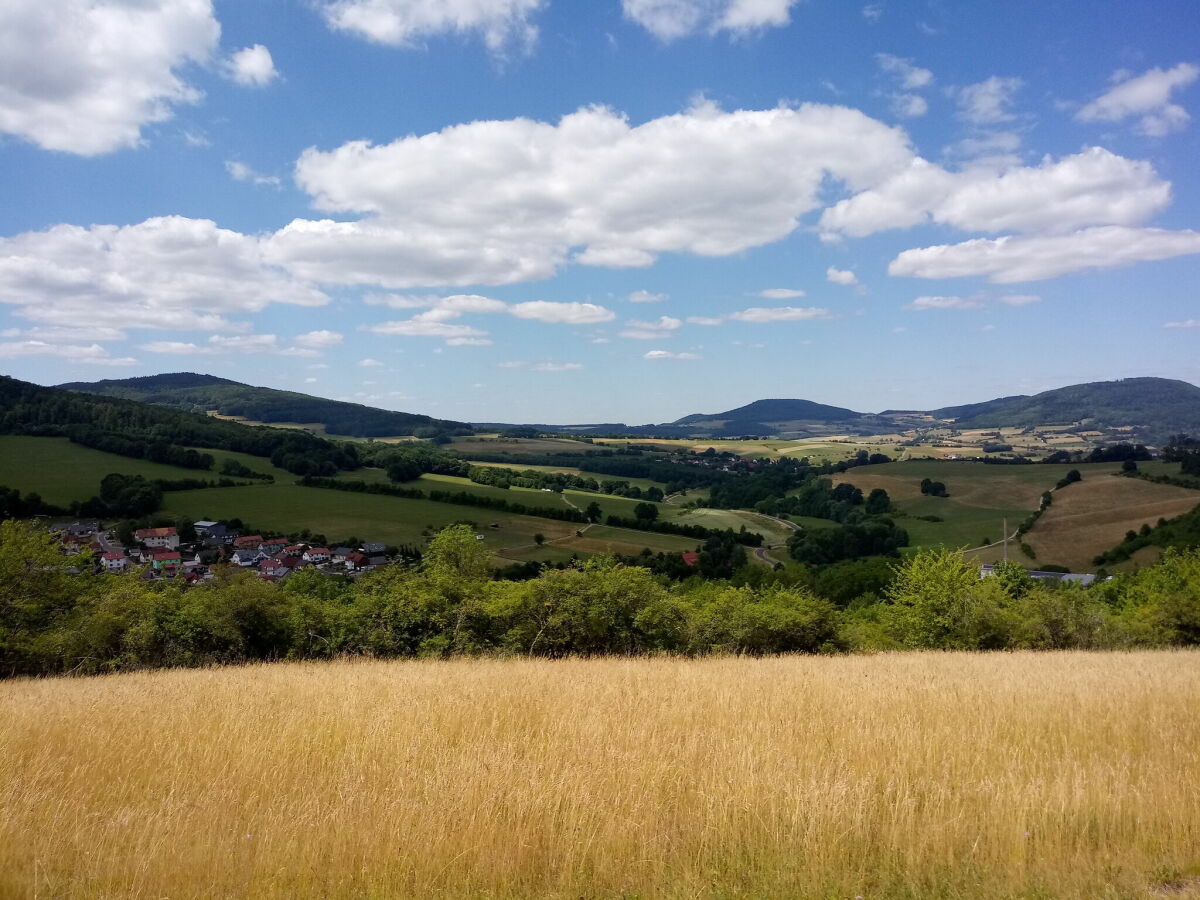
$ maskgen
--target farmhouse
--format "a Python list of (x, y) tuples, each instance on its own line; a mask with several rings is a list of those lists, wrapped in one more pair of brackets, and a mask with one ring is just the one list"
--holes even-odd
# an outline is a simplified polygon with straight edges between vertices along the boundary
[(174, 550), (178, 548), (180, 542), (177, 530), (173, 527), (142, 529), (135, 531), (135, 538), (149, 548), (158, 548)]

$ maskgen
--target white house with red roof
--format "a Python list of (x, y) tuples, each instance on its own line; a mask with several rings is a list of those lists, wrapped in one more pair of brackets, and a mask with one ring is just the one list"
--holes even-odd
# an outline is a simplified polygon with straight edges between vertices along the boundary
[(104, 571), (117, 573), (127, 571), (130, 564), (130, 560), (125, 554), (117, 552), (107, 552), (102, 555), (101, 562)]
[(180, 542), (176, 528), (171, 527), (142, 529), (135, 531), (135, 538), (149, 548), (176, 550)]

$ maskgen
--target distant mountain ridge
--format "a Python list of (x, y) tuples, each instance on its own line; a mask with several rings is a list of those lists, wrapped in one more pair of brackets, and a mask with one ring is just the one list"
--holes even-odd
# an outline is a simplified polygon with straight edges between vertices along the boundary
[(132, 400), (194, 412), (215, 411), (221, 415), (239, 417), (263, 423), (296, 423), (322, 425), (327, 434), (354, 437), (431, 436), (435, 433), (469, 429), (467, 424), (413, 413), (390, 411), (364, 405), (320, 398), (301, 393), (253, 386), (206, 374), (184, 372), (123, 379), (108, 379), (95, 382), (75, 382), (59, 385), (61, 389)]

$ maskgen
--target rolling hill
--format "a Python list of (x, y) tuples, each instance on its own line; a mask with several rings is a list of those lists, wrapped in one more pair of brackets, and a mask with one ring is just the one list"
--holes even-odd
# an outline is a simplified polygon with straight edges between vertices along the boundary
[(354, 437), (431, 436), (440, 432), (471, 431), (464, 423), (436, 419), (423, 415), (385, 410), (358, 404), (325, 399), (296, 392), (253, 386), (206, 374), (171, 373), (144, 377), (61, 384), (62, 389), (131, 400), (200, 413), (212, 412), (264, 423), (296, 423), (321, 426), (327, 434)]

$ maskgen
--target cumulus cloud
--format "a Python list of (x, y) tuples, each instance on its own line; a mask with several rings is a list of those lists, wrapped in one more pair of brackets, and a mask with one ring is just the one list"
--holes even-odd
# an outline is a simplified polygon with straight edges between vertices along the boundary
[(787, 288), (771, 288), (758, 292), (758, 296), (764, 299), (779, 300), (797, 299), (805, 296), (806, 292), (802, 290)]
[(828, 231), (859, 237), (890, 228), (904, 228), (931, 222), (970, 231), (1062, 231), (1089, 225), (1138, 224), (1169, 206), (1171, 198), (1171, 183), (1161, 180), (1150, 163), (1127, 159), (1097, 146), (1055, 162), (1047, 157), (1038, 166), (1012, 167), (998, 173), (981, 167), (954, 173), (918, 158), (903, 172), (877, 187), (837, 203), (822, 214), (821, 227)]
[(888, 270), (890, 275), (929, 278), (985, 276), (995, 283), (1011, 283), (1040, 280), (1091, 269), (1103, 269), (1200, 253), (1200, 232), (1107, 226), (1085, 229), (1066, 235), (1019, 237), (1007, 236), (996, 239), (976, 239), (953, 245), (942, 245), (903, 251), (891, 262)]
[(1027, 294), (1010, 294), (999, 297), (999, 301), (1005, 305), (1014, 306), (1023, 306), (1041, 302), (1041, 297), (1037, 295)]
[(383, 366), (383, 363), (377, 360), (370, 358), (365, 358), (358, 361), (357, 365), (361, 367), (379, 367)]
[(226, 160), (225, 165), (226, 170), (234, 180), (242, 182), (249, 182), (259, 185), (280, 186), (281, 180), (276, 176), (269, 176), (261, 174), (245, 163), (234, 160)]
[(242, 86), (255, 87), (263, 87), (277, 79), (279, 74), (275, 67), (269, 49), (260, 43), (231, 53), (226, 64), (226, 72), (231, 79)]
[(209, 0), (166, 0), (154, 3), (123, 0), (6, 0), (0, 4), (0, 131), (29, 140), (42, 148), (93, 156), (140, 143), (144, 126), (170, 119), (174, 106), (198, 101), (200, 94), (179, 74), (188, 64), (208, 61), (221, 34)]
[(723, 319), (719, 317), (690, 316), (685, 320), (690, 324), (704, 326), (718, 326), (723, 324)]
[(750, 323), (768, 323), (790, 321), (803, 321), (817, 319), (830, 318), (831, 314), (828, 309), (812, 307), (801, 308), (795, 307), (776, 307), (770, 308), (754, 307), (730, 314), (729, 318), (733, 320)]
[(798, 0), (622, 0), (622, 8), (627, 18), (645, 28), (662, 41), (670, 41), (697, 33), (715, 34), (725, 31), (740, 35), (772, 27), (783, 27), (790, 23), (790, 9)]
[(983, 308), (983, 303), (977, 298), (953, 296), (920, 296), (904, 306), (906, 309), (916, 311), (939, 310), (971, 310)]
[(893, 113), (903, 117), (920, 117), (928, 112), (928, 103), (923, 97), (913, 92), (930, 86), (934, 80), (933, 73), (929, 70), (914, 65), (912, 60), (885, 53), (878, 53), (875, 58), (880, 69), (894, 81), (900, 92), (891, 95)]
[(654, 293), (643, 290), (639, 290), (633, 292), (628, 295), (628, 301), (632, 303), (647, 303), (662, 302), (668, 300), (668, 295), (664, 293)]
[(629, 320), (626, 328), (620, 332), (620, 336), (631, 339), (650, 340), (663, 338), (681, 327), (683, 323), (680, 319), (662, 315), (657, 321)]
[(21, 317), (48, 324), (71, 327), (101, 314), (126, 328), (198, 329), (228, 331), (241, 327), (227, 316), (257, 312), (274, 303), (319, 307), (329, 299), (323, 292), (266, 261), (257, 238), (222, 229), (210, 221), (164, 216), (128, 226), (99, 225), (86, 227), (63, 225), (0, 239), (0, 303), (15, 304)]
[(316, 349), (322, 349), (340, 345), (343, 341), (343, 335), (339, 332), (328, 330), (316, 330), (294, 337), (293, 342), (298, 346)]
[(725, 112), (701, 102), (685, 112), (633, 126), (619, 113), (603, 107), (584, 108), (552, 124), (523, 119), (475, 122), (379, 145), (357, 140), (328, 151), (307, 149), (296, 162), (296, 179), (323, 212), (364, 216), (357, 221), (295, 220), (267, 241), (268, 256), (309, 281), (405, 289), (433, 285), (502, 284), (550, 277), (570, 259), (585, 265), (644, 266), (666, 251), (720, 257), (779, 240), (797, 229), (799, 217), (821, 206), (821, 186), (831, 177), (855, 190), (868, 189), (907, 167), (913, 156), (906, 134), (849, 108), (813, 104), (757, 111)]
[(984, 81), (958, 89), (957, 96), (960, 117), (966, 121), (978, 125), (990, 125), (1012, 120), (1016, 116), (1010, 111), (1016, 92), (1025, 84), (1021, 78), (992, 76)]
[(1200, 320), (1194, 319), (1186, 319), (1188, 320), (1174, 321), (1165, 323), (1163, 327), (1165, 328), (1178, 329), (1200, 328)]
[(1081, 122), (1115, 122), (1138, 116), (1137, 130), (1146, 135), (1158, 137), (1182, 129), (1191, 118), (1184, 108), (1171, 102), (1172, 93), (1195, 82), (1200, 75), (1200, 67), (1189, 63), (1182, 63), (1170, 69), (1154, 68), (1136, 77), (1124, 72), (1117, 73), (1115, 86), (1099, 97), (1082, 107), (1075, 116)]
[(485, 338), (488, 333), (474, 327), (461, 324), (452, 324), (419, 315), (410, 320), (383, 322), (363, 327), (366, 331), (385, 336), (432, 337), (452, 339), (469, 338)]
[(512, 305), (507, 309), (512, 315), (522, 319), (530, 319), (548, 323), (580, 325), (606, 322), (615, 318), (615, 314), (606, 308), (592, 303), (569, 302), (530, 301)]
[(25, 340), (21, 341), (0, 342), (0, 359), (12, 359), (45, 356), (61, 357), (71, 362), (88, 365), (119, 366), (135, 365), (137, 360), (127, 357), (111, 357), (106, 349), (99, 344), (83, 345), (59, 344), (38, 340)]
[(851, 270), (842, 270), (831, 266), (827, 268), (826, 276), (827, 280), (831, 283), (847, 286), (858, 285), (858, 280), (856, 274)]
[(664, 350), (651, 350), (644, 354), (643, 358), (649, 360), (696, 360), (701, 358), (698, 354), (687, 352), (672, 352)]
[(535, 14), (545, 6), (545, 0), (326, 0), (320, 5), (326, 21), (331, 28), (347, 32), (376, 43), (404, 47), (414, 46), (427, 39), (449, 34), (480, 37), (491, 51), (499, 53), (509, 49), (528, 50), (536, 42), (538, 31), (533, 21)]

